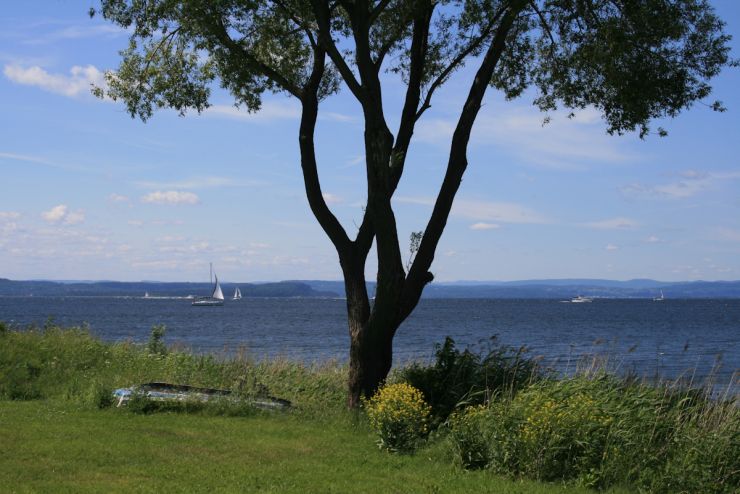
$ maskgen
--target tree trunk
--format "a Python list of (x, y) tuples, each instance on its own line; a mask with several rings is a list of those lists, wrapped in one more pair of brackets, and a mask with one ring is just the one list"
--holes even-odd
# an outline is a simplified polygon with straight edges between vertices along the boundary
[(392, 366), (392, 343), (394, 330), (390, 328), (375, 327), (369, 323), (363, 324), (350, 316), (349, 320), (350, 334), (350, 364), (348, 384), (348, 408), (357, 408), (360, 404), (363, 397), (368, 398), (372, 396), (385, 380)]

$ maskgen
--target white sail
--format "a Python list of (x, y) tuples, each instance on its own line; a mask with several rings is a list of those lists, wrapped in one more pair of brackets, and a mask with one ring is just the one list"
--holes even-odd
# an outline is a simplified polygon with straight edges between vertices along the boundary
[(213, 292), (212, 297), (214, 299), (220, 300), (224, 300), (224, 296), (219, 283), (218, 280), (217, 276), (215, 276), (216, 283), (215, 284), (215, 288)]
[(233, 296), (233, 300), (238, 300), (242, 298), (242, 296), (239, 288), (237, 286), (236, 288)]

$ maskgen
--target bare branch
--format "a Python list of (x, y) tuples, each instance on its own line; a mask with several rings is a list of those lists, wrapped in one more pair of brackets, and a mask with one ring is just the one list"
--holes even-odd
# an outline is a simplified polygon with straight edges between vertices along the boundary
[(478, 36), (449, 63), (431, 84), (422, 104), (416, 113), (417, 120), (422, 116), (425, 111), (431, 107), (431, 100), (434, 93), (444, 82), (449, 75), (474, 51), (487, 39), (496, 24), (505, 11), (505, 8), (501, 8), (491, 20), (488, 25), (483, 28)]
[(532, 0), (530, 4), (536, 13), (540, 20), (541, 26), (548, 36), (551, 42), (551, 50), (556, 46), (556, 42), (553, 35), (551, 30), (541, 10), (536, 6), (536, 1)]

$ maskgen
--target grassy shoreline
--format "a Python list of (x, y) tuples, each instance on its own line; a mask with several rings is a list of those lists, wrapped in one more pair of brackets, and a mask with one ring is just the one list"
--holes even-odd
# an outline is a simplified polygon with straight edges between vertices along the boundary
[[(82, 329), (48, 328), (21, 331), (0, 329), (0, 463), (1, 492), (132, 490), (139, 492), (175, 491), (260, 492), (588, 492), (589, 484), (613, 492), (653, 491), (674, 493), (676, 488), (664, 479), (673, 469), (694, 470), (685, 482), (685, 492), (734, 492), (739, 481), (740, 415), (735, 405), (720, 409), (697, 394), (674, 398), (669, 392), (612, 378), (528, 379), (528, 362), (517, 357), (514, 368), (501, 367), (508, 358), (503, 350), (480, 357), (443, 346), (441, 368), (412, 366), (394, 374), (394, 380), (411, 380), (427, 394), (438, 416), (437, 429), (416, 454), (397, 455), (378, 450), (364, 415), (345, 410), (346, 367), (335, 363), (309, 366), (284, 359), (256, 363), (244, 354), (228, 359), (169, 350), (162, 344), (163, 331), (153, 331), (149, 345), (101, 342)], [(111, 389), (149, 381), (164, 381), (230, 389), (243, 396), (267, 393), (293, 401), (295, 408), (288, 414), (272, 414), (251, 410), (231, 416), (219, 416), (220, 410), (142, 414), (109, 407)], [(472, 405), (476, 394), (465, 393), (472, 376), (492, 384), (491, 375), (479, 372), (487, 366), (498, 369), (499, 385), (510, 391), (482, 407), (459, 408), (461, 392)], [(606, 464), (598, 455), (601, 440), (615, 441), (626, 451), (620, 463)], [(459, 455), (472, 453), (483, 459), (483, 470), (469, 471)], [(641, 443), (641, 438), (660, 426), (656, 441)], [(635, 470), (623, 478), (613, 472), (622, 468)], [(501, 451), (517, 462), (498, 461)], [(532, 449), (531, 438), (543, 447)], [(673, 443), (682, 445), (680, 450), (670, 449)], [(582, 463), (593, 470), (581, 472)]]

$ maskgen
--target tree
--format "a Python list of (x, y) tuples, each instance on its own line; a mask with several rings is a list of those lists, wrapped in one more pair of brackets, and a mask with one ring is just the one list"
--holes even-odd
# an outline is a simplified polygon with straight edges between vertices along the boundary
[[(264, 92), (284, 93), (299, 100), (302, 107), (299, 134), (302, 173), (310, 209), (336, 249), (344, 277), (350, 338), (349, 406), (357, 406), (362, 395), (371, 395), (386, 377), (392, 365), (392, 341), (399, 326), (415, 308), (425, 286), (434, 279), (429, 270), (467, 164), (466, 149), (482, 100), (489, 86), (511, 99), (535, 93), (534, 104), (542, 110), (595, 108), (601, 112), (610, 134), (636, 131), (644, 138), (653, 119), (674, 116), (710, 95), (709, 81), (731, 62), (724, 25), (705, 0), (102, 0), (100, 15), (132, 32), (118, 71), (107, 73), (107, 88), (96, 88), (96, 94), (124, 101), (131, 116), (147, 120), (157, 108), (204, 111), (215, 79), (248, 111), (258, 111)], [(465, 63), (478, 67), (451, 139), (446, 172), (427, 225), (412, 247), (413, 262), (404, 267), (391, 199), (402, 176), (415, 125), (431, 106), (436, 91)], [(322, 197), (313, 142), (320, 102), (345, 86), (362, 106), (368, 194), (364, 217), (353, 239), (347, 234)], [(395, 72), (406, 85), (399, 128), (392, 134), (383, 111), (381, 71)], [(365, 264), (375, 241), (378, 267), (375, 302), (371, 306), (365, 283)]]

